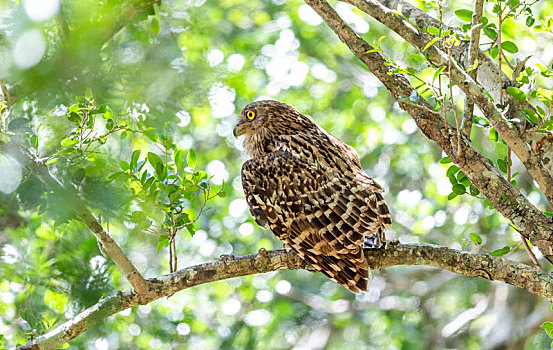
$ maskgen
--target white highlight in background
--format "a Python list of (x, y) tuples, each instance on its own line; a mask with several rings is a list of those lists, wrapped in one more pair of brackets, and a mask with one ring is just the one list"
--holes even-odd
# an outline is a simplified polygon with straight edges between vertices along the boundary
[(46, 20), (50, 18), (55, 15), (58, 11), (60, 7), (60, 0), (25, 0), (23, 4), (26, 13), (30, 19), (36, 22)]
[(15, 45), (13, 52), (13, 60), (17, 67), (21, 69), (27, 69), (39, 63), (45, 53), (46, 45), (42, 32), (36, 29), (32, 29), (25, 32), (20, 36)]

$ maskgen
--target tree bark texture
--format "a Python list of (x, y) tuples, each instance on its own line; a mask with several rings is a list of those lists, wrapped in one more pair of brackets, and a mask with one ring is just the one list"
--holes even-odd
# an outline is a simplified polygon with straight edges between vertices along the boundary
[[(151, 292), (144, 298), (131, 290), (125, 291), (101, 300), (96, 304), (70, 320), (47, 333), (17, 348), (21, 350), (26, 349), (56, 349), (106, 318), (116, 313), (136, 305), (145, 304), (164, 297), (169, 297), (179, 291), (203, 284), (242, 276), (281, 270), (307, 269), (313, 271), (312, 267), (306, 263), (296, 254), (288, 249), (266, 251), (262, 248), (259, 253), (239, 257), (223, 256), (218, 260), (182, 269), (174, 273), (146, 280)], [(505, 282), (546, 298), (553, 301), (553, 276), (539, 269), (507, 259), (491, 257), (483, 254), (473, 254), (449, 248), (425, 244), (401, 244), (393, 242), (381, 249), (365, 249), (365, 255), (371, 269), (380, 269), (398, 265), (424, 265), (437, 267), (468, 276)]]
[[(435, 141), (472, 182), (491, 202), (496, 209), (516, 226), (532, 243), (538, 247), (546, 259), (553, 263), (553, 222), (532, 204), (494, 168), (487, 158), (474, 148), (469, 139), (457, 133), (454, 127), (445, 125), (442, 117), (422, 98), (416, 104), (407, 98), (417, 94), (405, 76), (398, 74), (388, 75), (392, 67), (385, 65), (385, 60), (379, 52), (373, 51), (373, 47), (364, 40), (350, 27), (339, 16), (326, 0), (305, 0), (322, 18), (325, 22), (386, 87), (397, 100), (399, 104), (416, 122), (420, 130), (430, 139)], [(523, 158), (527, 156), (527, 168), (532, 176), (544, 175), (543, 166), (536, 156), (528, 153), (531, 147), (520, 138), (509, 122), (505, 120), (490, 100), (470, 77), (456, 64), (451, 65), (455, 67), (452, 79), (461, 89), (482, 111), (491, 123), (500, 129), (499, 133), (512, 140), (513, 148), (519, 150)], [(429, 55), (434, 57), (438, 65), (442, 66), (447, 63), (447, 57), (436, 48), (431, 46)], [(369, 2), (374, 6), (365, 6), (373, 11), (381, 5), (373, 0), (350, 0), (365, 4)], [(381, 8), (383, 17), (395, 16), (388, 10)], [(548, 198), (553, 196), (553, 190), (545, 193)], [(461, 149), (457, 150), (457, 136)], [(401, 28), (406, 31), (413, 31), (409, 28)], [(407, 23), (403, 22), (403, 26), (408, 27)], [(393, 26), (399, 26), (395, 21)], [(545, 180), (547, 185), (550, 180)]]

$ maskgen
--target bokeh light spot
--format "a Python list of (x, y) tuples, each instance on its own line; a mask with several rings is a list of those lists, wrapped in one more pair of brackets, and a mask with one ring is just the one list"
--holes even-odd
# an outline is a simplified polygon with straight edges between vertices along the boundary
[(16, 42), (13, 52), (13, 59), (16, 66), (22, 69), (27, 69), (39, 63), (45, 53), (46, 43), (42, 33), (36, 29), (32, 29), (23, 33)]

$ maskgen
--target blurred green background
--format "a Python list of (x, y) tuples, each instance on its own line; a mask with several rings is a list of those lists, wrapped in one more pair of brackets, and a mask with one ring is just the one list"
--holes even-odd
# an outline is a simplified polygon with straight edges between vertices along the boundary
[[(152, 6), (140, 1), (47, 0), (0, 1), (0, 78), (10, 91), (10, 110), (2, 112), (3, 141), (35, 148), (40, 158), (53, 156), (74, 125), (64, 117), (79, 95), (94, 98), (96, 105), (108, 104), (115, 115), (126, 114), (131, 123), (172, 139), (181, 150), (196, 149), (199, 168), (205, 169), (217, 186), (225, 182), (227, 197), (213, 199), (197, 224), (194, 237), (184, 230), (177, 237), (179, 268), (213, 260), (224, 254), (242, 255), (283, 246), (269, 231), (258, 228), (249, 214), (240, 183), (240, 166), (248, 158), (231, 132), (241, 108), (255, 99), (270, 98), (291, 104), (340, 139), (356, 148), (365, 171), (386, 188), (385, 198), (395, 221), (387, 239), (438, 244), (477, 253), (519, 244), (520, 237), (499, 214), (468, 194), (447, 201), (451, 189), (440, 149), (426, 139), (382, 85), (335, 36), (309, 6), (300, 1), (200, 0), (165, 0)], [(429, 267), (404, 266), (373, 272), (369, 292), (356, 296), (321, 275), (302, 271), (285, 271), (245, 277), (199, 286), (145, 306), (134, 307), (111, 317), (70, 342), (72, 349), (546, 349), (552, 340), (538, 326), (552, 317), (549, 302), (506, 284), (465, 277)], [(0, 330), (4, 337), (0, 343), (9, 348), (29, 340), (25, 333), (32, 328), (42, 333), (96, 303), (100, 298), (131, 287), (117, 269), (101, 255), (95, 238), (80, 221), (67, 221), (68, 205), (40, 185), (20, 162), (6, 152), (0, 156)], [(49, 165), (53, 175), (71, 185), (76, 169), (85, 168), (85, 178), (76, 188), (145, 277), (169, 273), (167, 248), (157, 253), (158, 236), (139, 229), (129, 213), (142, 210), (156, 224), (160, 214), (139, 204), (126, 187), (107, 180), (122, 160), (130, 161), (132, 150), (159, 151), (149, 138), (139, 133), (124, 137), (113, 133), (97, 155), (77, 165), (60, 162)], [(371, 44), (383, 36), (382, 49), (401, 65), (421, 69), (420, 77), (430, 80), (434, 70), (407, 57), (416, 52), (395, 34), (345, 3), (332, 3), (340, 15)], [(505, 22), (504, 37), (518, 43), (520, 59), (532, 53), (530, 64), (551, 65), (553, 46), (550, 33), (529, 30), (523, 19)], [(490, 141), (487, 128), (474, 127), (473, 140), (486, 156), (505, 157), (507, 147)], [(541, 209), (547, 209), (545, 200), (518, 163), (513, 164), (522, 190)], [(444, 3), (444, 23), (461, 26), (453, 11), (472, 7), (470, 0)], [(532, 7), (537, 23), (552, 14), (553, 2), (541, 1)], [(480, 248), (469, 243), (469, 232), (479, 233), (485, 242)], [(519, 249), (508, 257), (529, 263), (526, 253)], [(437, 13), (423, 1), (412, 2), (435, 17)], [(551, 89), (550, 81), (539, 82)]]

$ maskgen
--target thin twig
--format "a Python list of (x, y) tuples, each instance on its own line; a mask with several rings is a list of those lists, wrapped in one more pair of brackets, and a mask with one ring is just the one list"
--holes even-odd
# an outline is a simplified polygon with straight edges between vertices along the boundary
[(512, 161), (511, 156), (511, 150), (512, 149), (508, 148), (507, 155), (507, 180), (510, 184), (511, 182), (511, 165)]
[(498, 53), (499, 51), (498, 58), (499, 62), (498, 66), (499, 70), (499, 88), (500, 86), (499, 93), (500, 93), (499, 100), (502, 109), (504, 108), (503, 103), (503, 94), (502, 71), (502, 34), (501, 36), (502, 30), (502, 24), (503, 20), (502, 15), (504, 8), (503, 9), (501, 3), (497, 3), (500, 8), (500, 10), (498, 16)]
[(453, 81), (451, 78), (451, 64), (452, 60), (451, 53), (451, 49), (452, 43), (447, 44), (448, 54), (448, 59), (449, 57), (448, 66), (449, 89), (450, 95), (450, 105), (454, 112), (456, 124), (457, 140), (457, 148), (455, 152), (457, 156), (461, 156), (461, 136), (460, 132), (461, 132), (459, 125), (459, 121), (457, 109), (454, 103), (453, 94)]
[(543, 268), (529, 246), (526, 240), (526, 238), (523, 234), (519, 232), (521, 237), (521, 239), (526, 251), (530, 258), (532, 262), (538, 269), (543, 270)]
[[(474, 65), (479, 54), (479, 46), (481, 29), (483, 5), (484, 0), (476, 0), (474, 6), (472, 20), (472, 33), (469, 48), (469, 56), (468, 54), (469, 68)], [(470, 139), (474, 109), (474, 103), (467, 95), (465, 102), (462, 123), (462, 134), (466, 137)], [(476, 83), (477, 77), (478, 67), (474, 67), (468, 74)]]

